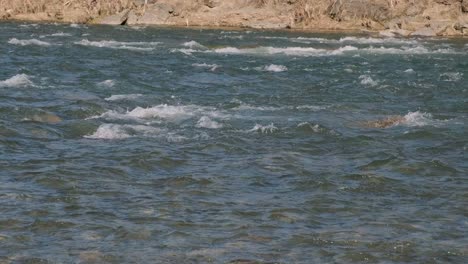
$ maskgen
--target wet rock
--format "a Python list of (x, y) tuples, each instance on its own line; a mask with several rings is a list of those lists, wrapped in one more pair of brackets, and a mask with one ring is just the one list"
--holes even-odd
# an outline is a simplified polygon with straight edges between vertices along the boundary
[(127, 9), (117, 14), (105, 17), (98, 22), (99, 24), (112, 25), (121, 25), (125, 24), (128, 18), (130, 11), (130, 9)]
[(40, 114), (36, 114), (32, 116), (30, 120), (36, 122), (54, 124), (59, 123), (63, 120), (61, 118), (53, 114), (49, 113), (42, 113)]
[(364, 124), (366, 127), (373, 128), (387, 128), (392, 126), (397, 125), (403, 122), (404, 122), (405, 118), (402, 116), (393, 116), (383, 119), (379, 120), (369, 121)]

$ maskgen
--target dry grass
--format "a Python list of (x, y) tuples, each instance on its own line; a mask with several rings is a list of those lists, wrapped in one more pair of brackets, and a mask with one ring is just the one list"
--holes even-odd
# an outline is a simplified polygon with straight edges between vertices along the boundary
[(55, 11), (63, 10), (68, 8), (75, 9), (81, 9), (85, 10), (90, 14), (106, 15), (115, 13), (127, 8), (134, 6), (134, 0), (0, 0), (0, 12), (9, 10), (13, 14), (35, 13)]

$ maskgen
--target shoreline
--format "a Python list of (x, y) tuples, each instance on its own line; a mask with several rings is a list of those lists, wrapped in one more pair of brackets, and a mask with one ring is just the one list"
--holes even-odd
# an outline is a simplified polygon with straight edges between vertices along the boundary
[(78, 0), (73, 2), (60, 0), (49, 6), (28, 6), (26, 0), (19, 0), (15, 3), (0, 1), (5, 6), (0, 9), (0, 21), (12, 21), (20, 23), (62, 23), (94, 25), (135, 26), (147, 26), (204, 29), (257, 30), (264, 30), (280, 32), (333, 33), (379, 35), (383, 37), (468, 37), (468, 0), (445, 2), (430, 0), (424, 3), (402, 0), (394, 5), (393, 1), (381, 0), (332, 1), (326, 0), (276, 1), (262, 0), (232, 0), (228, 1), (220, 0), (189, 1), (185, 0), (148, 0), (146, 5), (143, 0), (119, 0), (112, 4), (102, 0), (90, 2)]
[[(180, 25), (160, 25), (156, 24), (138, 25), (124, 25), (120, 26), (103, 24), (89, 23), (74, 23), (50, 20), (28, 20), (11, 19), (7, 20), (0, 20), (0, 25), (3, 23), (32, 24), (38, 24), (51, 25), (55, 24), (66, 25), (74, 25), (113, 27), (121, 27), (136, 28), (141, 27), (169, 29), (179, 29), (202, 30), (224, 30), (244, 32), (247, 31), (258, 31), (275, 32), (290, 33), (321, 34), (328, 34), (359, 35), (363, 35), (379, 37), (385, 37), (379, 34), (379, 31), (351, 29), (338, 29), (308, 28), (255, 28), (249, 27), (227, 26), (215, 26), (193, 25), (186, 26)], [(466, 36), (443, 36), (443, 37), (466, 38)], [(402, 38), (415, 38), (410, 36), (405, 37), (403, 35)]]

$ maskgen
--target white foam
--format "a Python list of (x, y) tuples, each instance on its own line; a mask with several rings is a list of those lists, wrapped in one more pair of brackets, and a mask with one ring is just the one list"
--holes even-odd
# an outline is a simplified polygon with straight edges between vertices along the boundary
[(210, 119), (210, 118), (206, 116), (202, 116), (198, 121), (196, 125), (196, 127), (200, 128), (217, 129), (224, 127), (219, 123)]
[(410, 68), (406, 70), (405, 69), (404, 73), (414, 73), (414, 70)]
[(324, 106), (308, 105), (300, 105), (302, 106), (297, 106), (296, 109), (301, 110), (306, 110), (319, 111), (324, 110), (329, 108), (331, 106)]
[(333, 39), (313, 37), (298, 37), (294, 38), (280, 37), (259, 37), (266, 39), (281, 39), (288, 40), (293, 42), (308, 43), (334, 44), (346, 43), (355, 44), (411, 44), (415, 44), (419, 41), (412, 39), (395, 38), (392, 34), (392, 36), (386, 38), (382, 37), (383, 38), (365, 37), (345, 37), (338, 39)]
[(311, 130), (315, 133), (319, 133), (324, 131), (324, 128), (320, 127), (320, 125), (316, 124), (315, 125), (311, 124), (308, 122), (303, 122), (297, 125), (298, 128), (307, 128)]
[(239, 111), (243, 111), (247, 110), (248, 111), (252, 110), (257, 111), (276, 111), (284, 109), (284, 107), (280, 107), (262, 106), (254, 106), (247, 104), (242, 103), (237, 107), (234, 108), (234, 109)]
[(79, 24), (73, 23), (69, 25), (71, 28), (86, 28), (88, 27), (82, 24)]
[(404, 116), (402, 121), (401, 123), (408, 126), (421, 126), (432, 125), (436, 123), (435, 120), (432, 119), (432, 115), (429, 113), (422, 112), (418, 111), (414, 112), (410, 112)]
[(263, 67), (261, 67), (255, 68), (258, 70), (272, 72), (283, 72), (288, 70), (288, 68), (286, 66), (280, 65), (271, 64)]
[(354, 37), (344, 37), (339, 40), (339, 42), (344, 43), (348, 42), (352, 43), (363, 44), (376, 44), (380, 43), (397, 44), (414, 44), (418, 43), (418, 41), (413, 39), (409, 39), (393, 38), (394, 37), (386, 38), (376, 38), (370, 37), (366, 38)]
[(120, 113), (116, 111), (111, 110), (104, 113), (98, 116), (94, 116), (87, 119), (92, 119), (101, 118), (115, 120), (121, 119), (125, 120), (132, 119), (138, 121), (148, 122), (144, 120), (151, 119), (163, 119), (169, 121), (176, 122), (188, 119), (195, 116), (201, 116), (205, 115), (211, 118), (225, 118), (226, 116), (212, 108), (193, 105), (184, 105), (176, 106), (164, 104), (163, 104), (147, 108), (137, 107), (132, 110), (125, 113)]
[(28, 75), (24, 74), (18, 74), (16, 75), (3, 81), (0, 81), (0, 87), (21, 87), (34, 86), (33, 82), (30, 79)]
[(200, 50), (190, 49), (180, 48), (182, 49), (172, 49), (171, 52), (180, 52), (187, 55), (192, 55), (192, 53), (196, 52), (200, 52)]
[(197, 42), (192, 40), (192, 41), (187, 42), (183, 43), (183, 46), (187, 47), (191, 49), (200, 49), (204, 50), (208, 48), (203, 45)]
[(272, 122), (271, 124), (263, 126), (263, 125), (256, 124), (249, 132), (258, 132), (266, 134), (273, 133), (279, 130)]
[(134, 100), (144, 95), (140, 94), (120, 94), (118, 95), (112, 95), (109, 97), (105, 98), (106, 101), (111, 101), (128, 100)]
[(455, 82), (460, 81), (463, 77), (463, 73), (457, 72), (449, 72), (445, 73), (442, 73), (439, 78), (440, 80), (450, 82)]
[(374, 80), (368, 75), (361, 75), (360, 77), (359, 75), (360, 82), (361, 84), (371, 86), (377, 86), (378, 84), (378, 82)]
[[(202, 52), (212, 52), (224, 54), (246, 54), (269, 55), (273, 55), (280, 54), (294, 56), (333, 56), (359, 52), (362, 53), (391, 54), (457, 54), (455, 50), (448, 48), (436, 49), (432, 50), (420, 45), (416, 46), (406, 46), (397, 48), (395, 47), (375, 47), (359, 48), (351, 45), (347, 45), (336, 49), (328, 49), (308, 47), (268, 47), (262, 46), (254, 48), (245, 48), (227, 47), (204, 51)], [(189, 52), (201, 52), (203, 51), (191, 50)]]
[(217, 53), (232, 54), (266, 54), (264, 55), (273, 54), (280, 54), (298, 56), (319, 56), (336, 55), (340, 55), (344, 53), (358, 50), (358, 48), (351, 46), (346, 46), (336, 49), (332, 50), (322, 49), (318, 49), (310, 47), (288, 47), (284, 48), (270, 47), (262, 47), (241, 49), (230, 47), (216, 49), (213, 51)]
[(428, 48), (418, 45), (420, 46), (410, 46), (399, 48), (380, 47), (378, 48), (372, 47), (361, 49), (362, 51), (371, 53), (388, 54), (444, 54), (457, 53), (457, 52), (451, 49), (445, 49), (429, 50)]
[(111, 79), (103, 81), (97, 84), (102, 87), (107, 87), (109, 88), (115, 86), (115, 81), (113, 80), (109, 80)]
[(197, 67), (206, 68), (210, 68), (211, 71), (214, 71), (220, 67), (219, 65), (215, 64), (211, 64), (201, 63), (203, 64), (197, 63), (193, 63), (192, 66)]
[(11, 38), (8, 42), (9, 44), (25, 46), (30, 45), (47, 46), (51, 46), (51, 43), (50, 43), (36, 39), (20, 40), (16, 38)]
[(120, 49), (140, 51), (149, 51), (153, 50), (157, 47), (156, 46), (160, 44), (160, 42), (123, 42), (111, 40), (94, 41), (90, 41), (87, 39), (82, 39), (81, 41), (75, 42), (73, 42), (77, 45), (96, 47), (103, 48)]
[(123, 139), (135, 136), (154, 136), (158, 134), (161, 130), (150, 126), (138, 125), (130, 125), (108, 124), (103, 124), (98, 127), (97, 131), (90, 135), (84, 136), (85, 138), (96, 139)]
[(72, 36), (72, 34), (68, 33), (60, 32), (55, 33), (46, 35), (42, 35), (40, 36), (41, 38), (50, 37), (61, 37)]

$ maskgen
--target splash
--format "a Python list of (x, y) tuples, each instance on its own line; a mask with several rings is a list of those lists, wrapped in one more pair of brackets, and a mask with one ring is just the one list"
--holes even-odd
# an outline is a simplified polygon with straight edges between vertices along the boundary
[(119, 95), (111, 95), (111, 96), (104, 99), (104, 100), (108, 101), (112, 101), (129, 100), (134, 100), (144, 95), (140, 94), (121, 94)]
[(250, 132), (258, 132), (264, 134), (269, 134), (274, 133), (280, 130), (272, 123), (268, 125), (263, 126), (265, 125), (256, 124), (253, 128), (248, 131)]
[(156, 46), (160, 44), (160, 42), (122, 42), (111, 40), (94, 41), (90, 41), (87, 39), (82, 39), (81, 41), (75, 42), (73, 44), (85, 46), (104, 48), (129, 50), (138, 51), (150, 51), (156, 49)]
[(0, 87), (16, 87), (18, 88), (23, 87), (34, 86), (34, 83), (30, 80), (30, 76), (29, 76), (25, 74), (18, 74), (16, 75), (3, 81), (0, 81)]
[(265, 67), (261, 67), (255, 68), (258, 70), (272, 72), (283, 72), (288, 70), (289, 69), (285, 66), (281, 65), (270, 64), (272, 65), (263, 66)]
[(196, 125), (196, 127), (200, 128), (217, 129), (224, 127), (219, 123), (210, 119), (210, 118), (206, 116), (202, 116), (198, 121)]
[(52, 44), (47, 42), (36, 39), (20, 40), (16, 38), (12, 38), (7, 42), (10, 44), (24, 46), (32, 45), (43, 46), (51, 46)]

